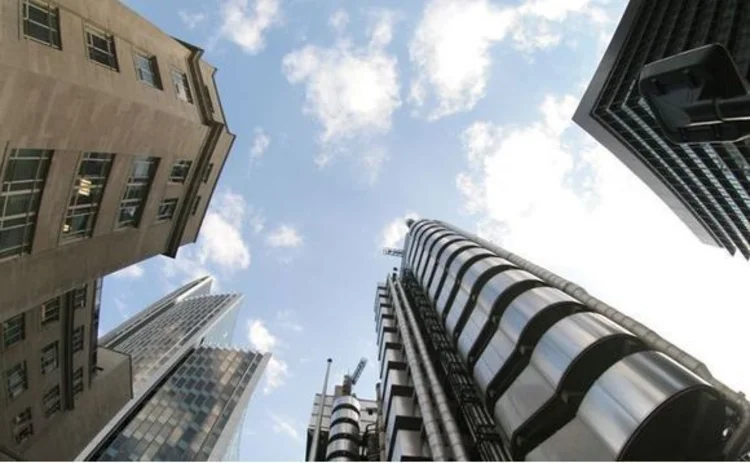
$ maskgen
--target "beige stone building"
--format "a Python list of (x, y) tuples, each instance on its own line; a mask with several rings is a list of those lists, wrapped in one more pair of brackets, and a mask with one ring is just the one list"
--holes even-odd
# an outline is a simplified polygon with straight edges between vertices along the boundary
[[(180, 246), (196, 240), (206, 209), (234, 139), (226, 126), (214, 79), (215, 68), (201, 60), (202, 50), (169, 36), (116, 0), (0, 0), (0, 454), (33, 459), (67, 459), (114, 404), (130, 397), (129, 359), (96, 346), (99, 278), (160, 253), (174, 258)], [(59, 385), (60, 411), (46, 416), (47, 393)], [(83, 349), (76, 349), (82, 337)]]

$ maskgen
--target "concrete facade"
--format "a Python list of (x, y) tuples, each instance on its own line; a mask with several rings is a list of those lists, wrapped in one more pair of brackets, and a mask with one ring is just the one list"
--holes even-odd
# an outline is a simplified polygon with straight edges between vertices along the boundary
[[(49, 300), (44, 305), (58, 308), (56, 319), (43, 323), (44, 308), (38, 306), (22, 313), (24, 336), (12, 345), (6, 345), (8, 326), (4, 326), (1, 348), (0, 427), (0, 454), (5, 453), (12, 459), (47, 460), (71, 460), (94, 437), (99, 429), (132, 397), (130, 357), (98, 346), (96, 340), (98, 324), (101, 283), (99, 279)], [(18, 394), (10, 394), (9, 373), (18, 365), (24, 365), (26, 387)], [(41, 365), (42, 351), (49, 345), (57, 346), (52, 366), (45, 371)], [(27, 439), (18, 441), (25, 429), (31, 431)], [(76, 330), (83, 333), (82, 343), (76, 341)], [(28, 420), (18, 420), (26, 410)], [(76, 383), (81, 390), (76, 392)]]
[[(8, 318), (87, 281), (97, 278), (158, 254), (175, 257), (178, 247), (195, 241), (219, 175), (235, 137), (226, 127), (214, 79), (215, 69), (200, 59), (202, 50), (169, 36), (116, 0), (61, 0), (31, 4), (51, 9), (58, 17), (60, 48), (39, 41), (25, 33), (24, 13), (29, 4), (26, 0), (0, 1), (0, 179), (4, 179), (13, 149), (42, 149), (53, 150), (36, 214), (30, 250), (0, 260), (0, 273), (3, 289), (0, 293), (0, 321)], [(63, 242), (62, 235), (69, 199), (82, 176), (78, 170), (84, 152), (112, 153), (114, 157), (106, 179), (91, 236)], [(135, 227), (117, 228), (118, 212), (136, 156), (151, 156), (159, 159)], [(116, 71), (89, 58), (86, 31), (92, 27), (111, 35), (117, 61)], [(139, 79), (135, 63), (136, 52), (153, 57), (159, 84), (156, 88)], [(185, 74), (192, 102), (182, 100), (173, 81), (172, 70)], [(160, 204), (166, 198), (179, 200), (171, 220), (156, 220)], [(182, 183), (168, 180), (176, 161), (191, 161), (187, 177)]]

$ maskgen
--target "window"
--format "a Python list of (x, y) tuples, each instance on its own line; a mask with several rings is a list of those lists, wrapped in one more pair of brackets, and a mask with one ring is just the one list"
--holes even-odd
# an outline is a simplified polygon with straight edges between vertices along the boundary
[(43, 406), (46, 419), (50, 417), (55, 413), (61, 409), (60, 396), (60, 386), (56, 385), (47, 392), (45, 394), (43, 398)]
[(7, 348), (25, 339), (25, 314), (22, 313), (9, 319), (2, 324), (2, 334), (4, 347)]
[(41, 325), (44, 326), (59, 320), (60, 302), (59, 296), (52, 299), (44, 303), (41, 308)]
[(191, 214), (194, 215), (198, 212), (197, 211), (200, 203), (201, 197), (202, 196), (197, 196), (194, 202)]
[(14, 438), (16, 445), (20, 445), (27, 440), (33, 435), (33, 426), (30, 422), (18, 430), (14, 432)]
[(93, 231), (100, 203), (114, 157), (114, 154), (90, 152), (84, 154), (78, 172), (70, 197), (62, 232), (64, 239), (70, 239), (90, 237)]
[(179, 70), (172, 69), (171, 73), (172, 77), (172, 81), (175, 87), (178, 98), (189, 103), (193, 103), (193, 100), (188, 81), (187, 75)]
[(6, 163), (2, 186), (0, 190), (0, 259), (29, 252), (32, 244), (37, 212), (52, 152), (48, 150), (20, 149), (14, 149), (10, 154)]
[(88, 25), (87, 24), (85, 31), (88, 58), (117, 72), (119, 69), (117, 61), (114, 38), (112, 35)]
[(138, 79), (148, 85), (158, 89), (162, 88), (156, 60), (155, 56), (139, 52), (134, 52), (134, 59), (136, 71)]
[(128, 180), (125, 192), (119, 207), (117, 224), (118, 228), (127, 227), (137, 227), (139, 223), (143, 205), (148, 194), (149, 187), (155, 173), (158, 162), (158, 159), (153, 157), (138, 157), (134, 162), (131, 174)]
[(12, 366), (5, 372), (7, 391), (9, 399), (13, 399), (17, 397), (28, 388), (26, 365), (27, 362), (23, 361)]
[(59, 358), (58, 353), (58, 342), (56, 341), (46, 346), (42, 349), (41, 358), (41, 368), (42, 374), (48, 373), (54, 370), (58, 367)]
[(171, 220), (175, 212), (178, 201), (178, 199), (166, 199), (161, 202), (157, 215), (157, 221), (167, 220)]
[(72, 304), (74, 309), (80, 309), (86, 307), (87, 297), (87, 286), (83, 284), (83, 286), (76, 288), (72, 291), (72, 298), (71, 296)]
[(207, 183), (208, 181), (214, 165), (213, 163), (210, 163), (207, 168), (204, 172), (203, 179), (202, 178), (203, 183)]
[(12, 424), (14, 427), (19, 426), (31, 421), (31, 410), (28, 406), (26, 409), (14, 417), (12, 421)]
[(59, 20), (58, 9), (44, 2), (33, 0), (25, 0), (23, 3), (23, 31), (25, 36), (57, 48), (61, 48), (60, 41)]
[(73, 392), (74, 398), (81, 394), (84, 389), (83, 374), (83, 368), (79, 367), (74, 373), (73, 378)]
[(80, 326), (75, 328), (73, 332), (72, 341), (73, 351), (74, 353), (83, 350), (84, 344), (84, 326)]
[(181, 160), (176, 162), (173, 166), (169, 178), (170, 182), (180, 183), (184, 183), (188, 176), (192, 161), (185, 160)]

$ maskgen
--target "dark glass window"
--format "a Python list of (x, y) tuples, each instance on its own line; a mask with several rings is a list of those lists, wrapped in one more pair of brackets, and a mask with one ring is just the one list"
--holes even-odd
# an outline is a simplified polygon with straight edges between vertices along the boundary
[(2, 186), (0, 190), (0, 259), (30, 252), (38, 209), (52, 153), (50, 150), (21, 149), (13, 149), (10, 154), (6, 163)]
[(2, 323), (3, 346), (7, 348), (25, 339), (25, 314), (23, 313), (17, 315)]
[(56, 297), (44, 303), (41, 308), (41, 325), (44, 326), (59, 320), (60, 304), (60, 297)]
[(157, 61), (155, 56), (139, 52), (134, 52), (134, 60), (137, 76), (140, 81), (160, 90), (162, 88), (160, 78), (158, 71)]
[(26, 366), (26, 361), (21, 362), (16, 364), (7, 369), (5, 373), (6, 384), (8, 397), (12, 399), (16, 398), (28, 388), (28, 382)]
[(77, 288), (72, 291), (72, 303), (74, 309), (80, 309), (86, 307), (87, 285), (82, 286)]
[(61, 46), (60, 42), (59, 19), (58, 9), (44, 2), (36, 0), (24, 0), (23, 5), (23, 31), (24, 35), (59, 49)]
[(85, 32), (88, 57), (92, 60), (113, 70), (117, 71), (119, 70), (116, 53), (115, 46), (114, 36), (91, 26), (87, 24)]
[(59, 342), (55, 341), (49, 344), (42, 349), (41, 358), (41, 369), (43, 375), (54, 370), (58, 368), (59, 362), (59, 352), (58, 343)]
[(84, 389), (83, 372), (83, 368), (79, 367), (74, 373), (73, 378), (73, 392), (75, 398), (82, 393)]
[(184, 183), (188, 176), (192, 162), (188, 160), (182, 160), (175, 162), (170, 173), (169, 180), (170, 182), (179, 183)]
[(120, 204), (118, 214), (118, 228), (127, 227), (136, 227), (139, 225), (141, 213), (148, 194), (149, 189), (158, 164), (158, 159), (153, 157), (138, 157), (134, 162), (131, 174), (129, 178), (125, 193)]
[(197, 196), (195, 200), (194, 199), (193, 207), (191, 212), (192, 216), (196, 214), (201, 200), (201, 196)]
[(75, 328), (73, 332), (72, 341), (73, 352), (77, 352), (83, 350), (84, 344), (84, 326), (80, 326)]
[(172, 81), (174, 85), (178, 98), (184, 101), (191, 103), (193, 102), (193, 100), (187, 76), (186, 74), (180, 71), (173, 69), (171, 72), (172, 77)]
[(167, 220), (171, 220), (173, 217), (178, 203), (178, 199), (174, 198), (170, 199), (166, 199), (161, 202), (159, 208), (157, 215), (157, 221)]
[(114, 157), (112, 153), (84, 153), (70, 198), (62, 231), (64, 239), (91, 237), (93, 230), (100, 204)]

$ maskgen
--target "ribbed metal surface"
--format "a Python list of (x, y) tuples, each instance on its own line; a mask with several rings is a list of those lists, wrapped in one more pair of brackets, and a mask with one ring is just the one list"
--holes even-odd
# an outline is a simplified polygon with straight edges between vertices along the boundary
[(359, 461), (360, 416), (360, 403), (355, 397), (349, 396), (341, 396), (335, 398), (333, 402), (331, 417), (331, 427), (329, 433), (328, 444), (326, 450), (326, 456), (328, 461)]
[[(403, 273), (404, 284), (403, 299), (414, 305), (414, 331), (428, 333), (431, 362), (441, 365), (440, 384), (450, 384), (451, 397), (457, 397), (462, 387), (482, 390), (506, 445), (515, 458), (589, 459), (638, 458), (691, 458), (691, 453), (709, 459), (721, 457), (721, 427), (729, 423), (719, 391), (662, 353), (645, 350), (655, 339), (642, 337), (643, 327), (613, 310), (609, 314), (578, 287), (506, 251), (464, 233), (467, 239), (439, 246), (446, 229), (458, 234), (462, 231), (426, 221), (418, 224), (424, 232), (422, 241), (409, 236), (411, 259)], [(467, 376), (463, 387), (444, 366), (454, 362), (440, 353), (455, 347), (462, 358), (455, 361), (473, 369), (474, 385)], [(664, 341), (667, 352), (672, 353), (677, 349)], [(414, 265), (422, 265), (420, 275), (414, 274)], [(461, 424), (470, 427), (462, 411)], [(434, 264), (419, 264), (433, 259)]]

